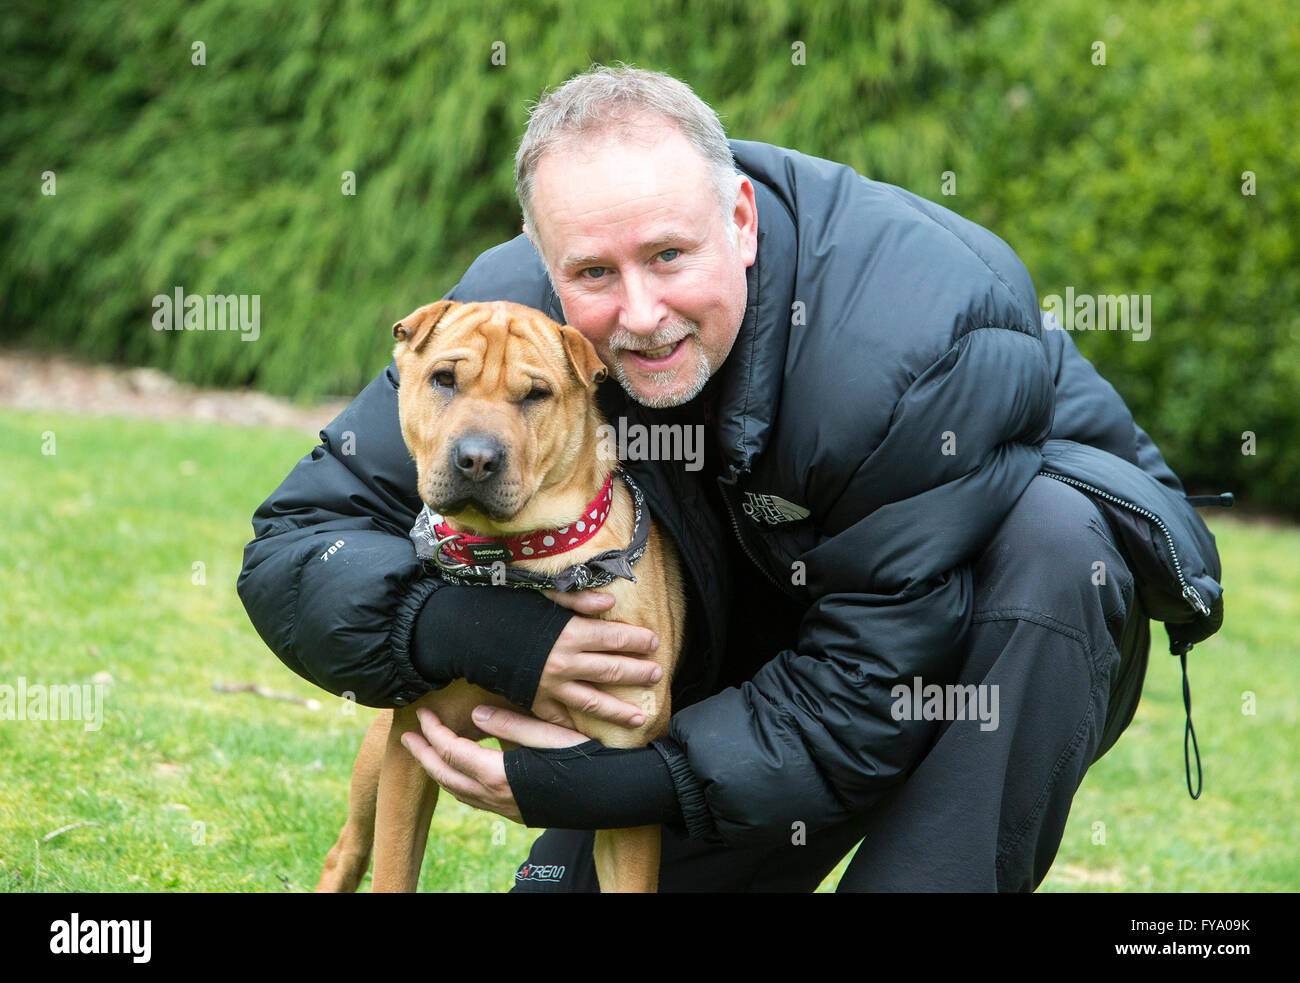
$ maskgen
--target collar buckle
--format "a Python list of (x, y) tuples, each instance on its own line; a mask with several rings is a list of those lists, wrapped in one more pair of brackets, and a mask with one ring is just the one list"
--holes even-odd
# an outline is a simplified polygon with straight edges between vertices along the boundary
[(436, 565), (445, 572), (453, 572), (468, 568), (470, 564), (456, 560), (447, 561), (442, 554), (443, 547), (459, 539), (464, 538), (463, 534), (453, 531), (446, 536), (435, 540), (432, 549), (432, 558)]

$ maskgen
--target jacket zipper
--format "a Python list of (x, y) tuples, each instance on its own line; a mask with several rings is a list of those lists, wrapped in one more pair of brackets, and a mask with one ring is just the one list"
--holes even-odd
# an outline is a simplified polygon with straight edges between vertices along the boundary
[[(1163, 521), (1153, 513), (1135, 504), (1119, 498), (1089, 484), (1050, 471), (1041, 471), (1037, 473), (1090, 492), (1148, 518), (1159, 528), (1166, 539), (1179, 581), (1183, 585), (1182, 596), (1193, 608), (1203, 615), (1209, 615), (1210, 611), (1197, 590), (1186, 582), (1171, 534)], [(1183, 696), (1186, 718), (1184, 749), (1185, 768), (1188, 792), (1193, 800), (1199, 798), (1201, 791), (1201, 763), (1191, 718), (1190, 691), (1187, 674), (1186, 655), (1193, 645), (1187, 643), (1176, 649), (1171, 647), (1171, 652), (1180, 656), (1183, 685)], [(1198, 774), (1198, 789), (1192, 792), (1190, 772), (1189, 742), (1195, 752)], [(1225, 504), (1232, 504), (1230, 499)]]
[(1160, 529), (1168, 545), (1179, 581), (1182, 586), (1182, 596), (1187, 603), (1202, 615), (1208, 616), (1211, 612), (1197, 590), (1186, 582), (1172, 536), (1162, 519), (1151, 512), (1135, 504), (1119, 498), (1094, 486), (1063, 475), (1041, 470), (1039, 474), (1055, 479), (1100, 496), (1149, 519)]
[(729, 481), (721, 476), (717, 478), (720, 493), (728, 512), (734, 532), (743, 552), (751, 561), (778, 590), (785, 594), (784, 588), (776, 579), (758, 560), (750, 550), (741, 533), (739, 524), (724, 485), (729, 484), (734, 487), (740, 475), (739, 470), (731, 464), (731, 477)]

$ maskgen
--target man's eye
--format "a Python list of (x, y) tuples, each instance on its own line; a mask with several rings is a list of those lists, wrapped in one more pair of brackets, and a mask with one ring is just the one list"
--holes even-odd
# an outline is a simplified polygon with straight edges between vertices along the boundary
[(454, 373), (450, 370), (440, 370), (433, 373), (431, 380), (436, 387), (446, 389), (450, 389), (454, 388), (455, 380)]
[(599, 279), (607, 272), (607, 268), (601, 267), (591, 267), (583, 270), (581, 275), (585, 278), (590, 279)]
[(677, 249), (667, 249), (658, 254), (659, 258), (669, 262), (676, 258), (676, 256), (680, 254), (681, 250)]

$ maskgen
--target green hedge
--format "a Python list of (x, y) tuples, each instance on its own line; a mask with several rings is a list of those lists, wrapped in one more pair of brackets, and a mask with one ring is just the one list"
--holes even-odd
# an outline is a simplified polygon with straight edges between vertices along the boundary
[[(530, 99), (591, 63), (621, 60), (681, 76), (721, 113), (731, 135), (790, 145), (912, 189), (991, 227), (1022, 254), (1041, 293), (1150, 294), (1154, 315), (1150, 340), (1139, 344), (1123, 333), (1077, 333), (1078, 345), (1114, 383), (1190, 487), (1235, 490), (1276, 506), (1295, 507), (1300, 468), (1300, 275), (1294, 226), (1300, 199), (1293, 126), (1300, 117), (1300, 34), (1265, 6), (1237, 0), (1157, 3), (1113, 13), (1086, 1), (896, 0), (870, 4), (754, 2), (597, 4), (477, 2), (350, 4), (285, 0), (130, 3), (111, 0), (82, 8), (12, 12), (0, 25), (6, 57), (0, 61), (0, 331), (26, 345), (161, 367), (196, 383), (243, 384), (301, 396), (354, 392), (388, 361), (392, 321), (449, 289), (475, 254), (519, 229), (510, 168)], [(180, 286), (189, 294), (258, 294), (262, 333), (252, 344), (226, 333), (153, 331), (151, 298)], [(1257, 194), (1241, 195), (1242, 171), (1256, 174)], [(43, 172), (56, 173), (57, 195), (41, 195)], [(1245, 430), (1256, 433), (1257, 454), (1240, 453)], [(342, 195), (343, 171), (356, 173), (356, 195)], [(1093, 42), (1106, 42), (1106, 65), (1093, 65)], [(942, 172), (953, 171), (957, 194), (942, 194)], [(192, 65), (194, 42), (203, 42), (206, 65)]]
[[(971, 170), (959, 210), (993, 229), (1015, 246), (1031, 271), (1041, 298), (1073, 286), (1077, 293), (1151, 295), (1152, 327), (1145, 343), (1119, 332), (1075, 333), (1079, 347), (1117, 388), (1188, 486), (1208, 491), (1230, 490), (1296, 513), (1300, 507), (1300, 294), (1300, 165), (1295, 130), (1300, 117), (1300, 17), (1280, 22), (1280, 8), (1226, 0), (1126, 5), (1122, 12), (1098, 11), (1085, 0), (1055, 0), (1050, 4), (1020, 3), (991, 15), (964, 49), (971, 87), (943, 101), (954, 119), (966, 108), (962, 162)], [(1094, 41), (1105, 42), (1106, 66), (1091, 64)], [(1243, 195), (1243, 173), (1254, 173), (1255, 194)], [(1255, 454), (1243, 454), (1244, 432), (1254, 434)]]

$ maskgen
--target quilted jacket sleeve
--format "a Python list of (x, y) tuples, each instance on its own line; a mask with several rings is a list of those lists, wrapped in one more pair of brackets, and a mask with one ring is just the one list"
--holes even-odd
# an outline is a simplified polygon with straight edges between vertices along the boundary
[(415, 470), (396, 423), (396, 389), (385, 371), (321, 432), (321, 443), (302, 459), (253, 515), (254, 538), (246, 547), (237, 589), (254, 626), (270, 648), (293, 671), (336, 695), (350, 694), (364, 705), (389, 706), (410, 702), (431, 688), (413, 667), (408, 648), (413, 623), (424, 602), (439, 585), (425, 575), (407, 535), (415, 516)]
[(1180, 480), (1169, 467), (1149, 435), (1137, 425), (1120, 395), (1079, 351), (1070, 333), (1060, 328), (1053, 315), (1045, 313), (1043, 319), (1043, 338), (1056, 388), (1056, 409), (1051, 438), (1069, 440), (1106, 450), (1139, 467), (1172, 490), (1181, 494), (1185, 491)]
[[(1040, 447), (1050, 428), (1053, 394), (1048, 364), (1039, 338), (1019, 331), (990, 327), (968, 332), (912, 382), (897, 403), (886, 438), (867, 454), (822, 524), (823, 537), (804, 557), (813, 604), (803, 622), (796, 650), (782, 651), (743, 686), (727, 690), (674, 716), (669, 739), (660, 745), (679, 789), (688, 831), (736, 846), (788, 838), (792, 822), (803, 822), (809, 830), (835, 823), (868, 806), (915, 767), (933, 736), (935, 722), (895, 720), (890, 712), (892, 687), (918, 676), (940, 685), (957, 679), (960, 643), (968, 627), (973, 597), (969, 564), (991, 537), (1040, 466)], [(882, 486), (894, 490), (889, 502), (869, 508)]]

